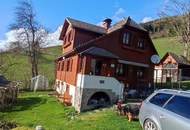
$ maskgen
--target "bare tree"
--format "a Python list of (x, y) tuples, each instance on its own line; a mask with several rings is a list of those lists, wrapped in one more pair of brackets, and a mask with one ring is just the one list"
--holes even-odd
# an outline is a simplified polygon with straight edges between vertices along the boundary
[(36, 19), (36, 15), (33, 7), (31, 1), (27, 0), (20, 1), (18, 7), (16, 7), (15, 14), (16, 18), (15, 19), (15, 23), (11, 24), (10, 27), (11, 30), (15, 30), (17, 34), (17, 36), (18, 42), (16, 42), (16, 46), (24, 48), (25, 52), (26, 52), (30, 62), (31, 66), (32, 77), (34, 77), (38, 75), (38, 57), (40, 49), (47, 35), (47, 31), (38, 23)]
[(163, 9), (160, 13), (159, 15), (165, 19), (170, 23), (178, 38), (181, 43), (183, 44), (184, 48), (184, 55), (189, 61), (190, 59), (190, 0), (169, 0)]

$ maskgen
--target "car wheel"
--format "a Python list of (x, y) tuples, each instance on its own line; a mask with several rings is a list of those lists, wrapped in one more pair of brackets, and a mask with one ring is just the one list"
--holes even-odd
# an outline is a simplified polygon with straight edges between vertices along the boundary
[(144, 124), (144, 130), (158, 130), (158, 128), (156, 124), (156, 123), (149, 119), (147, 119)]

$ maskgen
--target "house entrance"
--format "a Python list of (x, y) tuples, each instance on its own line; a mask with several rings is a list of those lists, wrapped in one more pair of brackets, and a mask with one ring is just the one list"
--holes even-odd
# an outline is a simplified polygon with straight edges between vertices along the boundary
[(103, 64), (101, 60), (92, 59), (91, 67), (92, 73), (92, 74), (97, 75), (101, 75), (102, 64)]

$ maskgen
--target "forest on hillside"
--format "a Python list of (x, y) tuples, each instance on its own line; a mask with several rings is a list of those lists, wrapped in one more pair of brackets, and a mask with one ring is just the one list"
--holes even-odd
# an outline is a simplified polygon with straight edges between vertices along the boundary
[(182, 17), (176, 16), (175, 17), (171, 17), (156, 19), (156, 20), (144, 23), (141, 23), (141, 27), (142, 26), (148, 31), (149, 31), (150, 34), (152, 38), (168, 37), (172, 37), (176, 36), (176, 33), (171, 21), (175, 20), (176, 22), (177, 20), (178, 25), (182, 24), (179, 22), (182, 20), (179, 20), (183, 18)]

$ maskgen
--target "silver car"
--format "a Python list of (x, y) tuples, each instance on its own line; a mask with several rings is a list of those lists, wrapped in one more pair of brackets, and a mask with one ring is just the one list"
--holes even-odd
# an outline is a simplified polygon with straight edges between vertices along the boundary
[(139, 118), (140, 123), (144, 130), (190, 130), (190, 92), (188, 91), (182, 91), (166, 89), (162, 89), (157, 91), (150, 96), (145, 100), (144, 100), (140, 109)]

